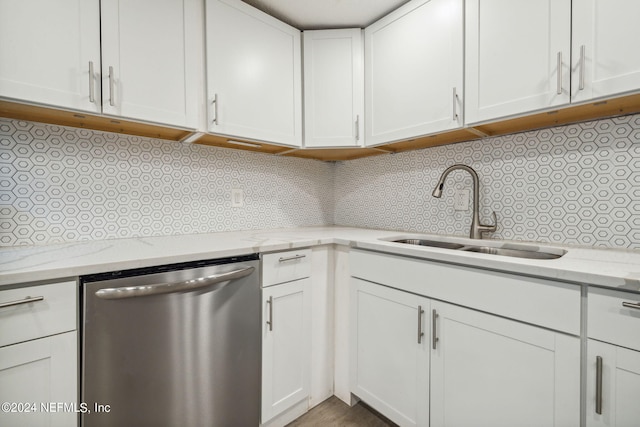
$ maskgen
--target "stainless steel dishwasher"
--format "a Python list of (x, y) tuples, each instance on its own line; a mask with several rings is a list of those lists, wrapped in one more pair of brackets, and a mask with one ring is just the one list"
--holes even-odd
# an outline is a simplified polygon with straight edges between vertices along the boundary
[(247, 256), (101, 274), (81, 278), (83, 301), (83, 314), (81, 394), (88, 411), (80, 416), (84, 427), (110, 426), (210, 426), (221, 427), (258, 426), (260, 421), (261, 348), (259, 267), (258, 254)]

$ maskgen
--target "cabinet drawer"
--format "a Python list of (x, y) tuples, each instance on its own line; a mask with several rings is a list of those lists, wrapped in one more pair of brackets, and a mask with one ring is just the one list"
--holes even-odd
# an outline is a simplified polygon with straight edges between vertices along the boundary
[[(595, 288), (590, 288), (588, 296), (588, 337), (602, 341), (640, 351), (640, 298), (640, 294), (636, 294)], [(625, 307), (623, 303), (638, 305), (639, 308)]]
[(311, 249), (304, 249), (292, 251), (280, 252), (262, 255), (262, 267), (263, 275), (262, 286), (265, 287), (291, 281), (311, 276)]
[(457, 265), (414, 259), (395, 255), (357, 250), (352, 250), (350, 254), (350, 268), (352, 276), (417, 294), (513, 319), (576, 335), (580, 335), (580, 305), (581, 299), (580, 286), (566, 283)]
[[(35, 339), (76, 329), (76, 285), (74, 281), (5, 290), (0, 291), (0, 304), (17, 303), (0, 308), (0, 347), (11, 344)], [(27, 298), (34, 299), (34, 302), (24, 302)]]

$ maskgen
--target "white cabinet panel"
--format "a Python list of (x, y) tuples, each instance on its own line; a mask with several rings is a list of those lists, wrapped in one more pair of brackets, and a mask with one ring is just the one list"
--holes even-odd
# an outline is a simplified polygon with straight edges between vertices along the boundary
[(463, 13), (461, 0), (413, 0), (365, 29), (365, 88), (366, 130), (365, 140), (367, 145), (374, 145), (457, 128), (462, 125), (463, 73)]
[(636, 0), (573, 0), (572, 7), (573, 18), (572, 37), (572, 102), (578, 102), (627, 92), (640, 90), (640, 51), (637, 47), (637, 42), (640, 38), (640, 27), (637, 20), (640, 15), (640, 3)]
[(432, 302), (432, 308), (437, 315), (434, 329), (437, 339), (436, 348), (431, 355), (431, 426), (476, 426), (509, 427), (519, 425), (544, 426), (578, 426), (580, 418), (580, 343), (578, 338), (440, 302)]
[[(0, 0), (0, 96), (10, 98), (93, 112), (101, 112), (100, 89), (100, 13), (98, 0)], [(94, 68), (94, 76), (89, 76), (90, 62)], [(93, 103), (89, 98), (93, 90)]]
[(466, 88), (465, 111), (466, 123), (475, 123), (507, 116), (515, 115), (569, 103), (571, 51), (571, 0), (467, 0), (466, 5), (466, 42), (465, 46)]
[(408, 293), (352, 278), (350, 289), (350, 374), (351, 392), (393, 421), (401, 426), (426, 426), (429, 421), (429, 378), (430, 300)]
[[(638, 396), (640, 396), (640, 352), (631, 350), (589, 339), (588, 343), (587, 372), (587, 427), (634, 427), (639, 424), (640, 416), (640, 405), (638, 405)], [(602, 363), (601, 382), (597, 380), (598, 372), (597, 365), (599, 357)], [(601, 384), (601, 407), (597, 407), (598, 394), (597, 389)]]
[(304, 41), (304, 89), (305, 119), (305, 147), (316, 147), (356, 146), (361, 144), (364, 134), (364, 90), (362, 29), (343, 29), (336, 30), (305, 31), (303, 35)]
[[(58, 402), (69, 405), (75, 405), (77, 401), (77, 370), (77, 340), (76, 331), (61, 334), (0, 348), (0, 402), (32, 403), (36, 405), (35, 412), (10, 412), (0, 411), (0, 425), (25, 427), (36, 426), (68, 427), (77, 425), (78, 415), (75, 411), (77, 406), (67, 409), (54, 405)], [(55, 403), (51, 409), (47, 404)], [(47, 405), (42, 408), (41, 403)]]
[(311, 275), (312, 263), (312, 250), (307, 248), (290, 251), (266, 254), (262, 254), (261, 258), (262, 262), (262, 286), (266, 287), (308, 277)]
[(197, 127), (198, 90), (199, 90), (202, 39), (200, 20), (203, 6), (196, 0), (101, 0), (102, 22), (102, 88), (104, 113), (144, 120), (187, 127)]
[(310, 356), (310, 335), (311, 327), (310, 318), (311, 302), (310, 279), (307, 278), (263, 289), (263, 343), (262, 366), (262, 423), (266, 422), (309, 396)]
[(301, 146), (302, 138), (301, 58), (300, 31), (238, 0), (206, 0), (207, 89), (209, 108), (209, 132), (296, 146)]
[(24, 303), (2, 308), (0, 319), (0, 346), (31, 340), (76, 329), (77, 315), (77, 285), (75, 281), (66, 282), (3, 290), (0, 293), (0, 303), (18, 302), (33, 298), (38, 300), (28, 303)]

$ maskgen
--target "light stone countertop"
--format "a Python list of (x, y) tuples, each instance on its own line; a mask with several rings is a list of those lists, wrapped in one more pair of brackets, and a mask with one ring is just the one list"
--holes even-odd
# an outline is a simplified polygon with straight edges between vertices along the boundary
[[(53, 280), (89, 274), (183, 262), (227, 257), (260, 252), (269, 252), (327, 244), (335, 244), (407, 256), (532, 276), (636, 292), (640, 292), (640, 251), (590, 248), (492, 240), (481, 241), (484, 246), (505, 247), (528, 246), (567, 250), (567, 254), (556, 260), (534, 260), (402, 244), (379, 240), (412, 236), (416, 234), (391, 231), (329, 226), (228, 232), (79, 242), (41, 246), (0, 248), (0, 287), (38, 281)], [(420, 233), (427, 238), (459, 242), (463, 244), (478, 244), (478, 240)]]

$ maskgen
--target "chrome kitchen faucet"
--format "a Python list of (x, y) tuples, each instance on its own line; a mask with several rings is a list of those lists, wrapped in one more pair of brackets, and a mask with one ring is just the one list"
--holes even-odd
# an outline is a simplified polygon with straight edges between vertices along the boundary
[(480, 185), (478, 176), (475, 170), (469, 166), (462, 164), (454, 164), (446, 169), (442, 174), (432, 194), (435, 198), (441, 198), (445, 180), (450, 173), (455, 170), (464, 170), (470, 173), (473, 179), (473, 208), (472, 221), (470, 231), (470, 238), (475, 239), (482, 239), (482, 233), (489, 232), (495, 232), (497, 228), (497, 219), (495, 211), (492, 213), (494, 225), (484, 225), (479, 222), (479, 187)]

